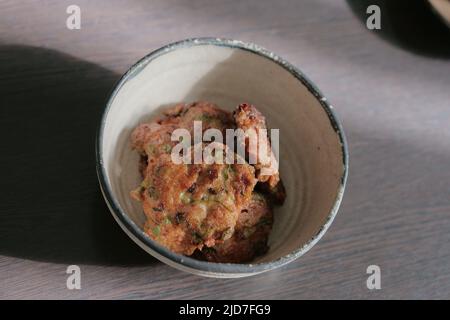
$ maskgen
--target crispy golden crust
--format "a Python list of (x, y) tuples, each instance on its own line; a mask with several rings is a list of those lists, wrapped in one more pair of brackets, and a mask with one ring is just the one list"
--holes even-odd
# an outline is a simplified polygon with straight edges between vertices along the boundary
[(189, 130), (193, 136), (194, 121), (201, 121), (203, 132), (210, 128), (215, 128), (221, 130), (224, 134), (225, 129), (232, 129), (236, 127), (231, 113), (220, 109), (214, 104), (207, 102), (196, 102), (189, 104), (179, 104), (165, 111), (164, 116), (152, 122), (140, 124), (133, 132), (131, 137), (132, 147), (141, 153), (146, 153), (145, 147), (149, 145), (165, 147), (164, 144), (174, 144), (171, 140), (171, 134), (175, 129), (182, 128)]
[[(280, 189), (278, 173), (265, 179), (258, 175), (261, 166), (252, 166), (245, 162), (241, 164), (175, 164), (171, 158), (171, 150), (178, 142), (170, 141), (174, 129), (183, 128), (189, 130), (193, 136), (194, 121), (201, 121), (203, 131), (213, 127), (225, 133), (225, 129), (235, 129), (237, 124), (244, 129), (248, 127), (265, 128), (265, 118), (253, 107), (249, 109), (239, 107), (233, 115), (208, 102), (199, 102), (190, 104), (179, 104), (165, 111), (163, 116), (152, 122), (141, 124), (132, 133), (132, 146), (141, 156), (139, 167), (143, 180), (140, 186), (130, 193), (132, 197), (141, 202), (147, 219), (144, 229), (149, 236), (174, 252), (190, 255), (210, 261), (223, 262), (246, 262), (267, 251), (267, 240), (273, 222), (271, 201), (278, 203), (285, 198), (284, 188)], [(260, 188), (264, 194), (260, 194), (253, 191), (259, 178)], [(194, 151), (191, 140), (190, 153)], [(272, 186), (274, 179), (278, 179), (276, 184)], [(225, 151), (227, 147), (219, 143)], [(279, 194), (278, 199), (273, 196)]]
[(159, 124), (165, 126), (172, 126), (176, 128), (184, 128), (190, 131), (191, 135), (193, 135), (194, 121), (202, 121), (202, 128), (203, 132), (210, 128), (215, 128), (221, 130), (224, 134), (226, 129), (235, 128), (234, 120), (231, 113), (223, 110), (219, 108), (214, 104), (207, 102), (195, 102), (190, 104), (179, 104), (169, 109), (164, 112), (164, 117), (162, 117), (156, 121)]
[(272, 209), (264, 196), (257, 193), (253, 193), (252, 201), (240, 212), (233, 236), (229, 239), (211, 248), (203, 248), (203, 250), (195, 252), (195, 256), (200, 259), (212, 262), (235, 263), (249, 262), (258, 256), (265, 253), (268, 249), (267, 242), (273, 221)]
[(240, 209), (249, 202), (256, 180), (254, 176), (254, 169), (249, 164), (197, 164), (174, 164), (168, 154), (162, 154), (153, 162), (148, 164), (145, 174), (145, 178), (139, 189), (135, 193), (135, 197), (142, 201), (144, 211), (147, 217), (147, 222), (145, 230), (149, 236), (175, 252), (190, 255), (196, 249), (205, 246), (212, 246), (225, 240), (233, 234)]
[[(253, 105), (241, 103), (234, 112), (233, 115), (238, 128), (242, 129), (247, 135), (245, 149), (249, 157), (252, 156), (258, 161), (254, 164), (257, 177), (260, 182), (267, 182), (272, 188), (279, 182), (279, 174), (273, 163), (262, 163), (258, 153), (260, 145), (265, 144), (268, 155), (271, 156), (272, 154), (270, 143), (267, 135), (258, 136), (258, 142), (258, 146), (253, 150), (250, 149), (249, 136), (253, 131), (257, 135), (261, 129), (267, 129), (265, 117)], [(261, 174), (262, 169), (266, 169), (272, 174)]]
[[(258, 141), (258, 145), (255, 151), (250, 149), (248, 139), (245, 142), (245, 148), (248, 158), (251, 154), (258, 161), (254, 164), (256, 171), (256, 176), (261, 185), (261, 190), (268, 193), (277, 204), (282, 204), (284, 201), (286, 196), (284, 187), (280, 179), (277, 162), (273, 152), (272, 151), (270, 141), (267, 135), (262, 135)], [(236, 109), (233, 114), (237, 127), (248, 133), (254, 131), (257, 135), (261, 129), (267, 129), (266, 120), (262, 113), (258, 110), (253, 105), (242, 103)], [(257, 154), (261, 144), (264, 144), (268, 154), (267, 155), (270, 160), (268, 163), (262, 163)], [(265, 174), (262, 174), (263, 170)]]
[(170, 154), (173, 147), (177, 142), (171, 142), (171, 133), (178, 128), (184, 128), (193, 131), (194, 121), (202, 121), (203, 130), (214, 128), (221, 130), (233, 127), (233, 119), (230, 113), (221, 110), (212, 104), (200, 102), (188, 105), (180, 104), (165, 112), (165, 116), (151, 123), (142, 124), (135, 129), (132, 135), (132, 145), (141, 155), (141, 172), (144, 178), (141, 186), (131, 193), (134, 198), (141, 201), (147, 218), (145, 230), (149, 236), (175, 252), (190, 255), (196, 249), (206, 246), (212, 246), (232, 236), (240, 209), (249, 202), (256, 181), (253, 167), (247, 164), (173, 164)]
[(210, 128), (215, 128), (220, 130), (224, 132), (225, 129), (235, 128), (234, 120), (231, 113), (223, 110), (219, 108), (214, 104), (207, 102), (196, 102), (193, 103), (176, 107), (174, 108), (181, 108), (178, 117), (179, 121), (178, 123), (179, 127), (185, 128), (191, 130), (193, 126), (194, 121), (202, 121), (203, 132), (204, 131)]

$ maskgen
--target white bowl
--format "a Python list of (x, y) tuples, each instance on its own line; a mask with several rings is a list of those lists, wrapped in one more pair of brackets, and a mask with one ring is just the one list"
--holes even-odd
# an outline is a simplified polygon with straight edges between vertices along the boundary
[[(343, 195), (347, 176), (347, 149), (343, 131), (329, 103), (312, 83), (300, 71), (278, 56), (256, 45), (233, 40), (209, 38), (187, 39), (168, 45), (151, 53), (135, 64), (121, 79), (110, 97), (100, 125), (97, 141), (97, 170), (101, 188), (107, 203), (115, 219), (125, 232), (142, 248), (160, 260), (176, 268), (199, 275), (215, 277), (239, 277), (252, 275), (280, 267), (303, 255), (322, 237), (334, 219)], [(142, 231), (145, 217), (140, 204), (130, 198), (129, 192), (140, 183), (137, 153), (130, 149), (130, 132), (140, 123), (160, 112), (162, 108), (181, 102), (210, 101), (227, 110), (232, 110), (241, 102), (253, 103), (267, 117), (269, 128), (280, 128), (280, 170), (287, 192), (287, 198), (284, 205), (275, 209), (273, 229), (269, 241), (270, 250), (250, 264), (211, 263), (197, 260), (172, 252), (151, 239)]]

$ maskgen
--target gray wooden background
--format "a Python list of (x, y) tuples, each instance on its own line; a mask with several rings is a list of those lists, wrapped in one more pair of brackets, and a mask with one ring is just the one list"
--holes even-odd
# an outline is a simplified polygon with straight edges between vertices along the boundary
[[(450, 298), (450, 44), (448, 32), (421, 1), (318, 0), (242, 1), (133, 0), (119, 1), (56, 0), (26, 1), (0, 0), (0, 298), (60, 298), (69, 299), (146, 298), (223, 299), (240, 298), (311, 299)], [(176, 271), (148, 256), (126, 237), (112, 219), (100, 195), (95, 174), (94, 141), (96, 127), (108, 93), (119, 76), (138, 59), (158, 47), (177, 40), (197, 36), (219, 36), (255, 42), (281, 55), (304, 71), (319, 87), (334, 105), (346, 132), (350, 149), (350, 176), (340, 212), (326, 236), (305, 256), (281, 269), (250, 278), (235, 280), (206, 279)], [(365, 26), (365, 9), (369, 3), (379, 3), (382, 8), (382, 30), (369, 31)], [(82, 30), (67, 30), (65, 8), (72, 3), (81, 6)], [(72, 264), (80, 265), (82, 273), (82, 290), (67, 290), (65, 269)], [(382, 290), (371, 291), (366, 288), (366, 267), (372, 264), (381, 266)]]

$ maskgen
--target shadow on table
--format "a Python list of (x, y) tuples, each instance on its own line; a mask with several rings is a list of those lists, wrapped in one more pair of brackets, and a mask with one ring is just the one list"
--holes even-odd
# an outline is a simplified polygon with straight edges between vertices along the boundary
[(441, 21), (439, 16), (433, 13), (431, 7), (426, 0), (417, 1), (405, 0), (347, 0), (347, 2), (355, 14), (361, 21), (365, 25), (369, 16), (366, 12), (367, 7), (374, 4), (379, 6), (381, 10), (381, 30), (377, 30), (371, 31), (393, 44), (421, 55), (450, 59), (450, 29)]
[(92, 264), (139, 265), (152, 263), (156, 261), (137, 246), (122, 232), (111, 216), (102, 198), (96, 178), (94, 149), (96, 131), (107, 96), (119, 76), (100, 67), (51, 50), (33, 47), (2, 45), (0, 50), (0, 145), (2, 152), (0, 163), (2, 170), (0, 182), (0, 254), (36, 260), (73, 264), (82, 263)]

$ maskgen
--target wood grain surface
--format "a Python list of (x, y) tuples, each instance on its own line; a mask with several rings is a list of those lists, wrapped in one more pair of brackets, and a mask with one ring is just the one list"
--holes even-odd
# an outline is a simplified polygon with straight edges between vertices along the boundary
[[(0, 298), (7, 299), (174, 299), (237, 299), (241, 298), (306, 299), (363, 299), (450, 298), (450, 34), (422, 1), (390, 1), (341, 0), (221, 1), (128, 0), (118, 1), (57, 0), (25, 1), (0, 0)], [(305, 256), (281, 269), (245, 279), (233, 280), (207, 279), (180, 272), (157, 261), (137, 247), (116, 225), (104, 203), (96, 181), (94, 147), (96, 128), (108, 94), (115, 82), (138, 58), (166, 44), (186, 37), (219, 36), (255, 42), (279, 54), (303, 70), (318, 86), (334, 105), (346, 132), (350, 150), (350, 175), (344, 200), (337, 218), (323, 239)], [(369, 3), (379, 3), (382, 9), (382, 30), (367, 30), (365, 9)], [(82, 274), (82, 290), (67, 290), (65, 269), (72, 264), (80, 265)], [(381, 266), (382, 289), (371, 291), (366, 288), (366, 268), (373, 264)], [(81, 30), (67, 30), (66, 9), (72, 3), (81, 7)]]

